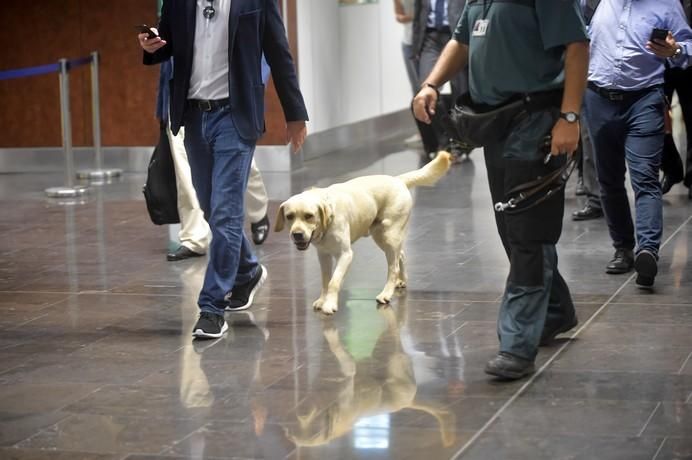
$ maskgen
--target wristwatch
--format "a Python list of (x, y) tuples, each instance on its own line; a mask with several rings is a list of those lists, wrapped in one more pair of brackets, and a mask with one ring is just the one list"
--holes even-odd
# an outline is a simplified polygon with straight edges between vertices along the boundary
[(579, 121), (580, 117), (578, 113), (574, 112), (561, 112), (559, 117), (565, 120), (569, 123), (574, 123), (578, 121)]

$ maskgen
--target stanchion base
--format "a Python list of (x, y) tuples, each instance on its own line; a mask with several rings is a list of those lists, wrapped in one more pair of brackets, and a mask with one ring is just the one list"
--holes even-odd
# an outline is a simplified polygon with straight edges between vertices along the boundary
[(83, 170), (77, 172), (76, 177), (80, 179), (86, 179), (100, 181), (121, 176), (123, 171), (120, 169), (103, 169), (101, 170)]
[(70, 198), (83, 196), (89, 193), (89, 188), (85, 186), (76, 186), (72, 187), (52, 187), (45, 190), (46, 196), (53, 198)]

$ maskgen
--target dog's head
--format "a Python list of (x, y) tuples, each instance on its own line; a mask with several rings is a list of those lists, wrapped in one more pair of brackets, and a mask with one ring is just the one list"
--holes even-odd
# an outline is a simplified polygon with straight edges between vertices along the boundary
[(317, 190), (309, 190), (290, 198), (279, 206), (274, 231), (279, 232), (283, 230), (284, 226), (288, 225), (291, 239), (298, 250), (306, 250), (312, 242), (320, 241), (333, 219), (333, 209), (326, 196)]

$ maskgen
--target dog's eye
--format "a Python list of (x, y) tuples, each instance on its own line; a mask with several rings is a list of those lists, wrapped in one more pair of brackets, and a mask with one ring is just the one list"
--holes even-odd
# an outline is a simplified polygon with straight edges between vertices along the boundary
[(290, 221), (294, 219), (295, 218), (295, 214), (291, 213), (290, 213), (285, 216), (286, 220), (289, 220)]
[(304, 217), (305, 220), (310, 221), (314, 219), (314, 215), (312, 214), (305, 214)]

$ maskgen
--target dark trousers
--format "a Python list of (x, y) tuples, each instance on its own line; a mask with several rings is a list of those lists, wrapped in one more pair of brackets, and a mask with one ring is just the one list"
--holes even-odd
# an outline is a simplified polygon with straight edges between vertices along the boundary
[(682, 110), (683, 118), (686, 127), (687, 141), (686, 164), (684, 168), (679, 153), (672, 142), (672, 137), (666, 137), (666, 144), (664, 147), (661, 169), (665, 174), (676, 180), (684, 177), (684, 184), (688, 187), (692, 187), (692, 66), (686, 69), (672, 68), (666, 70), (664, 90), (669, 101), (672, 100), (673, 93), (677, 92), (680, 105)]
[[(459, 95), (468, 90), (468, 82), (465, 71), (462, 71), (450, 81), (452, 92), (451, 96), (443, 95), (438, 103), (437, 112), (430, 125), (421, 122), (416, 120), (426, 154), (446, 147), (450, 139), (450, 135), (446, 132), (440, 118), (451, 106)], [(450, 32), (428, 31), (425, 36), (420, 56), (418, 60), (418, 68), (419, 86), (428, 77), (440, 56), (443, 49), (451, 38)]]
[[(500, 309), (497, 328), (500, 341), (500, 350), (533, 361), (537, 352), (542, 332), (546, 324), (560, 324), (571, 320), (575, 314), (574, 307), (568, 287), (558, 270), (558, 260), (556, 246), (561, 233), (564, 210), (564, 189), (533, 208), (517, 214), (495, 212), (497, 229), (510, 262), (510, 271)], [(565, 157), (551, 160), (547, 165), (543, 163), (543, 153), (539, 149), (545, 136), (549, 134), (557, 118), (558, 111), (533, 113), (516, 125), (504, 142), (485, 145), (484, 151), (491, 196), (494, 203), (506, 200), (506, 191), (548, 173), (563, 164)]]
[[(665, 102), (662, 88), (655, 88), (626, 95), (621, 100), (611, 100), (590, 89), (585, 93), (586, 118), (594, 144), (598, 180), (601, 187), (601, 200), (614, 247), (620, 249), (635, 249), (635, 242), (639, 250), (646, 249), (657, 255), (662, 235), (662, 206), (659, 173), (664, 135), (663, 118)], [(625, 173), (628, 168), (635, 196), (636, 236), (625, 184)]]

